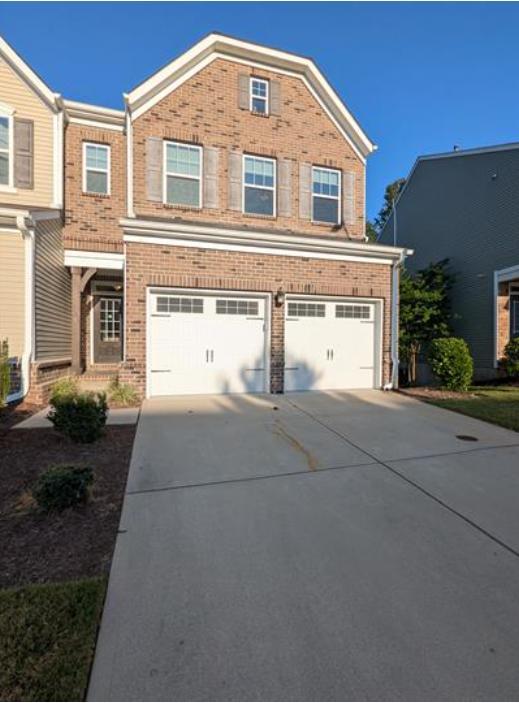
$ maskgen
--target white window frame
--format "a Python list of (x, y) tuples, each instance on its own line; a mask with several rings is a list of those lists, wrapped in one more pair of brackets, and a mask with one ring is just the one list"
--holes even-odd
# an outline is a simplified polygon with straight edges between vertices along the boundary
[[(164, 140), (163, 145), (163, 203), (175, 207), (180, 207), (202, 209), (203, 205), (203, 147), (199, 145), (171, 140)], [(193, 148), (198, 150), (200, 155), (199, 164), (199, 173), (198, 177), (175, 172), (167, 172), (167, 148), (168, 144), (177, 146)], [(167, 199), (167, 176), (174, 176), (191, 180), (197, 180), (199, 183), (199, 202), (198, 206), (189, 205), (178, 203), (169, 203)]]
[[(242, 161), (242, 213), (249, 216), (254, 216), (262, 218), (269, 218), (277, 216), (277, 162), (275, 158), (258, 156), (253, 154), (243, 154)], [(246, 158), (272, 162), (273, 166), (273, 187), (245, 184), (245, 175), (246, 171), (245, 166), (245, 162)], [(272, 190), (273, 194), (273, 215), (267, 214), (250, 213), (245, 211), (245, 187), (255, 188), (269, 191)]]
[[(319, 224), (332, 225), (336, 224), (340, 225), (342, 221), (342, 173), (340, 169), (329, 168), (316, 165), (312, 165), (311, 180), (311, 194), (312, 200), (311, 204), (312, 216), (312, 223)], [(339, 186), (338, 197), (334, 196), (319, 194), (314, 194), (313, 190), (314, 172), (316, 170), (339, 174), (339, 178), (338, 182)], [(338, 221), (335, 223), (328, 222), (326, 221), (316, 220), (314, 216), (314, 197), (324, 198), (338, 201)]]
[[(269, 116), (269, 80), (252, 76), (250, 78), (249, 90), (250, 106), (250, 111), (256, 114), (264, 115)], [(254, 81), (265, 84), (266, 88), (266, 93), (265, 98), (258, 96), (253, 96), (253, 83)], [(253, 98), (265, 101), (265, 112), (261, 113), (253, 109)]]
[(6, 191), (7, 190), (12, 191), (14, 187), (14, 110), (13, 110), (7, 106), (0, 103), (0, 117), (8, 119), (8, 135), (9, 141), (7, 150), (1, 149), (2, 153), (7, 153), (9, 162), (8, 179), (7, 184), (0, 184), (0, 190)]
[[(96, 195), (102, 197), (106, 197), (111, 195), (111, 146), (106, 144), (91, 142), (83, 142), (83, 147), (82, 156), (83, 160), (82, 187), (83, 193), (87, 193), (92, 195)], [(107, 165), (106, 169), (87, 167), (87, 148), (89, 147), (104, 148), (107, 152)], [(94, 191), (89, 191), (87, 187), (87, 171), (99, 173), (106, 173), (107, 177), (107, 189), (106, 193), (101, 193)]]

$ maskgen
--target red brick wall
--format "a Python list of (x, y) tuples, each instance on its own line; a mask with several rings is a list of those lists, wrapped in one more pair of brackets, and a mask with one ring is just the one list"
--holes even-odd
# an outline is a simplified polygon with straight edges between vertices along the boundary
[[(383, 264), (347, 262), (231, 252), (129, 243), (126, 248), (126, 358), (121, 375), (122, 379), (135, 385), (141, 394), (145, 393), (146, 373), (146, 287), (151, 285), (264, 292), (276, 292), (280, 287), (287, 293), (312, 294), (382, 298), (384, 302), (383, 354), (383, 384), (390, 380), (390, 322), (391, 266)], [(283, 390), (284, 342), (284, 307), (273, 306), (271, 312), (271, 391), (278, 392)]]
[[(65, 190), (64, 194), (65, 210), (65, 225), (63, 233), (65, 248), (114, 252), (123, 252), (122, 232), (118, 224), (119, 219), (126, 215), (126, 156), (125, 137), (123, 133), (107, 129), (88, 127), (72, 123), (67, 126), (65, 133)], [(83, 193), (82, 186), (82, 145), (85, 141), (109, 145), (111, 149), (111, 184), (110, 195), (98, 195)]]
[[(300, 79), (268, 71), (255, 69), (223, 59), (217, 59), (134, 121), (133, 133), (134, 153), (134, 209), (138, 216), (182, 217), (191, 220), (197, 220), (302, 231), (316, 235), (331, 234), (337, 237), (363, 238), (364, 234), (364, 165)], [(201, 211), (153, 202), (146, 199), (146, 140), (148, 136), (160, 137), (220, 148), (219, 171), (219, 209), (202, 209)], [(234, 150), (272, 157), (292, 159), (292, 216), (272, 218), (246, 215), (228, 209), (228, 150)], [(356, 223), (336, 233), (329, 225), (318, 225), (299, 218), (299, 161), (333, 167), (355, 173)], [(247, 73), (267, 79), (278, 79), (281, 83), (281, 115), (267, 117), (253, 114), (238, 107), (238, 73)]]

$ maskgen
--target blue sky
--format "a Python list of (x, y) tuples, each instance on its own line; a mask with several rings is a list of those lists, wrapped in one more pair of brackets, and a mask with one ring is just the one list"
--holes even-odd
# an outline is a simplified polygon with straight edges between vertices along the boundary
[(212, 29), (313, 57), (380, 150), (368, 161), (368, 216), (372, 217), (380, 207), (385, 184), (407, 173), (418, 154), (450, 150), (455, 143), (464, 148), (519, 140), (519, 40), (519, 5), (512, 3), (178, 3), (0, 3), (0, 32), (55, 90), (69, 98), (121, 108), (121, 95)]

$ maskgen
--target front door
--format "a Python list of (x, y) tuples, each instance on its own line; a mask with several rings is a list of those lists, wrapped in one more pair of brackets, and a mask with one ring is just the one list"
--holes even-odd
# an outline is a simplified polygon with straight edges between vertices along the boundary
[(94, 315), (94, 363), (119, 363), (122, 359), (122, 298), (115, 296), (95, 296)]

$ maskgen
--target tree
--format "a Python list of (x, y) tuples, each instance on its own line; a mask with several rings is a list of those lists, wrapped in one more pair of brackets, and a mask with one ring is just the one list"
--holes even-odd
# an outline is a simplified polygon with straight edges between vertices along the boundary
[(0, 340), (0, 407), (5, 405), (10, 389), (10, 374), (9, 355), (8, 342), (6, 338), (5, 340)]
[(453, 281), (453, 276), (448, 270), (449, 260), (445, 259), (432, 264), (412, 275), (403, 269), (400, 279), (400, 328), (399, 339), (400, 359), (407, 365), (407, 379), (410, 384), (416, 384), (416, 368), (418, 356), (433, 339), (440, 337), (447, 337), (451, 335), (451, 314), (449, 294)]
[(376, 241), (378, 236), (378, 232), (373, 223), (369, 220), (367, 220), (366, 223), (366, 227), (365, 232), (367, 240), (371, 242), (375, 242)]
[(374, 221), (374, 224), (377, 232), (382, 232), (381, 231), (388, 220), (392, 212), (394, 204), (398, 196), (405, 184), (406, 180), (405, 178), (399, 178), (386, 187), (384, 195), (384, 201), (383, 205)]

